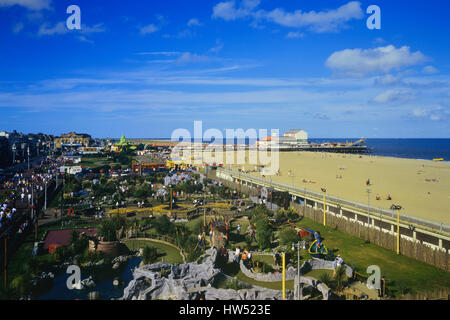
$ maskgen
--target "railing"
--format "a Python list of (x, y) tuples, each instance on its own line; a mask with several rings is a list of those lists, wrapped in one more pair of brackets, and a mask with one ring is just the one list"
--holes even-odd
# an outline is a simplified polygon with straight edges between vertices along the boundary
[[(306, 188), (300, 188), (272, 181), (268, 181), (262, 178), (253, 176), (245, 173), (233, 171), (225, 168), (218, 168), (217, 171), (226, 173), (235, 178), (240, 179), (244, 178), (249, 181), (264, 185), (268, 185), (292, 193), (300, 194), (316, 198), (321, 201), (323, 198), (323, 194), (305, 189)], [(439, 223), (404, 214), (400, 214), (400, 217), (403, 222), (407, 222), (433, 229), (435, 231), (450, 233), (450, 226), (443, 223)], [(334, 196), (326, 195), (326, 200), (329, 201), (367, 212), (369, 206), (360, 203), (339, 198)], [(376, 213), (386, 217), (392, 218), (393, 214), (392, 211), (388, 211), (383, 209), (370, 206), (370, 213)]]

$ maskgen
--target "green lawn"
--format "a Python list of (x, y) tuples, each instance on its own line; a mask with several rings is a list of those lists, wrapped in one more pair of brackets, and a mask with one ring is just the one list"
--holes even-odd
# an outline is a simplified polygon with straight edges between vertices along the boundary
[[(32, 252), (34, 244), (33, 242), (26, 242), (21, 246), (12, 259), (8, 264), (8, 283), (10, 283), (15, 277), (20, 275), (24, 272), (29, 272), (28, 267), (32, 258)], [(54, 256), (48, 253), (46, 254), (37, 256), (36, 259), (40, 265), (46, 265), (54, 263)]]
[(329, 251), (336, 250), (334, 254), (340, 254), (347, 264), (354, 267), (357, 271), (364, 274), (368, 266), (373, 265), (379, 265), (382, 274), (387, 278), (387, 284), (395, 285), (400, 283), (407, 288), (415, 292), (430, 291), (438, 287), (445, 288), (450, 288), (450, 273), (432, 266), (402, 255), (398, 255), (393, 251), (368, 243), (363, 240), (346, 234), (324, 226), (306, 218), (297, 223), (298, 226), (308, 227), (318, 231), (324, 239), (324, 244), (328, 247)]
[[(282, 290), (282, 282), (265, 282), (257, 281), (253, 279), (248, 277), (244, 274), (242, 272), (237, 264), (233, 263), (227, 263), (222, 269), (224, 273), (230, 276), (235, 277), (240, 280), (249, 284), (276, 290)], [(286, 290), (294, 290), (294, 280), (290, 280), (286, 282)], [(223, 286), (223, 284), (219, 284), (219, 286)]]
[(157, 248), (159, 256), (158, 261), (166, 262), (172, 264), (179, 263), (183, 263), (183, 259), (179, 251), (175, 248), (171, 246), (161, 243), (155, 241), (145, 240), (124, 240), (123, 243), (131, 250), (137, 250), (140, 248), (144, 248), (145, 246), (149, 246)]

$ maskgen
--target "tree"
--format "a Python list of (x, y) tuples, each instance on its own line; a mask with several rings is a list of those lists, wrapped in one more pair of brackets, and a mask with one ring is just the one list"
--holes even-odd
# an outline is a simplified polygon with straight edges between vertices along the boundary
[(32, 287), (31, 282), (31, 277), (29, 273), (25, 273), (23, 274), (18, 276), (13, 279), (10, 285), (13, 290), (17, 293), (19, 297), (23, 297), (29, 295), (31, 292)]
[(68, 247), (64, 246), (60, 246), (55, 249), (54, 257), (57, 262), (61, 262), (63, 261), (70, 256), (71, 256), (71, 251)]
[(145, 183), (138, 188), (137, 188), (133, 195), (136, 198), (140, 199), (144, 199), (151, 196), (152, 192), (152, 189), (150, 185), (146, 183)]
[(285, 245), (289, 247), (291, 247), (293, 243), (297, 243), (300, 239), (300, 237), (298, 233), (294, 228), (290, 227), (288, 227), (281, 231), (279, 235), (280, 243), (280, 244)]
[(113, 216), (113, 217), (103, 220), (101, 224), (100, 225), (99, 231), (99, 235), (103, 237), (105, 242), (106, 241), (117, 241), (117, 233), (121, 228), (126, 229), (126, 221), (125, 217), (117, 215)]
[(339, 293), (342, 290), (345, 284), (345, 275), (346, 277), (345, 268), (342, 266), (340, 266), (336, 268), (335, 280), (336, 282), (336, 289)]
[(252, 225), (256, 225), (256, 240), (259, 248), (263, 250), (271, 247), (271, 243), (273, 235), (273, 231), (268, 219), (268, 218), (262, 215), (256, 215), (252, 220)]
[(329, 272), (325, 271), (323, 271), (319, 276), (319, 280), (326, 285), (331, 288), (334, 287), (333, 284), (332, 278)]
[(161, 215), (161, 216), (157, 218), (154, 224), (156, 231), (160, 234), (168, 235), (173, 234), (175, 230), (174, 226), (170, 221), (170, 219), (166, 216), (168, 215)]
[(80, 236), (79, 232), (75, 230), (73, 230), (70, 237), (69, 244), (72, 245), (79, 240)]
[(151, 264), (157, 261), (158, 255), (156, 247), (146, 246), (143, 251), (143, 263), (146, 264)]

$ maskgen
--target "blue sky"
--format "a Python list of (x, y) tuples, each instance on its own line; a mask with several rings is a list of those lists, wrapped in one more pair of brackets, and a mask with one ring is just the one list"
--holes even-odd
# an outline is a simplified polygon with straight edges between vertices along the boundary
[[(296, 1), (246, 0), (224, 1), (76, 0), (0, 0), (0, 130), (60, 134), (70, 131), (85, 132), (97, 137), (169, 137), (174, 129), (183, 128), (193, 131), (193, 120), (202, 120), (204, 128), (278, 129), (282, 132), (292, 128), (303, 128), (313, 137), (421, 138), (450, 138), (450, 63), (449, 58), (450, 2), (444, 1)], [(367, 7), (374, 4), (381, 8), (381, 30), (370, 30), (366, 27)], [(74, 4), (81, 8), (81, 30), (67, 30), (67, 7)]]

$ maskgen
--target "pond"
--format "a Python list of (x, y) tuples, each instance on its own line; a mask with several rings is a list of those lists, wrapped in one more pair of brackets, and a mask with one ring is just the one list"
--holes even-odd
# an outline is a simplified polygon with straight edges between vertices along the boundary
[[(88, 300), (88, 296), (89, 292), (96, 291), (100, 292), (100, 300), (107, 300), (119, 298), (123, 296), (123, 290), (133, 278), (132, 271), (133, 269), (138, 267), (143, 258), (133, 257), (125, 264), (122, 267), (115, 271), (110, 270), (110, 268), (103, 268), (99, 270), (93, 270), (81, 269), (81, 281), (92, 275), (96, 284), (94, 287), (88, 289), (80, 290), (75, 289), (71, 290), (67, 289), (66, 281), (70, 275), (63, 273), (55, 276), (53, 283), (53, 287), (47, 292), (38, 297), (39, 300)], [(120, 286), (113, 286), (113, 280), (116, 278), (120, 279)]]

